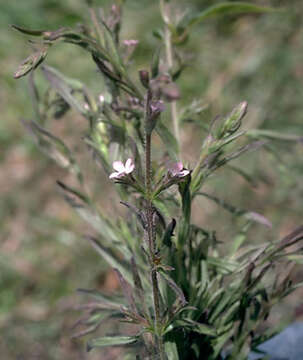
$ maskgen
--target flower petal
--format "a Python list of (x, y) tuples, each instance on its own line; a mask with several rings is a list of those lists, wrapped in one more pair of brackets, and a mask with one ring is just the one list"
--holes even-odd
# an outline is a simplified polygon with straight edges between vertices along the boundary
[(127, 160), (125, 164), (125, 173), (127, 174), (131, 173), (134, 170), (135, 166), (132, 159), (130, 158), (128, 159)]
[(178, 172), (182, 171), (183, 169), (183, 163), (181, 162), (177, 162), (175, 165), (178, 170)]
[(172, 175), (173, 176), (179, 175), (177, 174), (183, 169), (183, 165), (182, 162), (178, 162), (176, 163), (172, 163), (169, 167), (169, 171)]
[(119, 178), (121, 175), (121, 173), (117, 172), (113, 172), (115, 173), (110, 174), (109, 178), (111, 179), (115, 178)]
[(191, 171), (185, 169), (181, 171), (177, 174), (178, 176), (179, 177), (183, 177), (187, 176), (190, 172)]
[(125, 170), (124, 164), (120, 161), (114, 161), (112, 167), (113, 165), (114, 170), (115, 170), (120, 173), (120, 172), (124, 172)]

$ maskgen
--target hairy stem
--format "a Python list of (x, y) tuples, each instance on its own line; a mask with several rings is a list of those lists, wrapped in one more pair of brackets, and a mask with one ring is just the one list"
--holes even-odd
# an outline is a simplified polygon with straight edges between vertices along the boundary
[[(151, 279), (152, 283), (153, 297), (155, 320), (156, 342), (157, 343), (160, 360), (166, 360), (164, 349), (162, 334), (161, 335), (162, 329), (160, 307), (160, 295), (157, 275), (157, 271), (154, 267), (154, 263), (156, 248), (156, 238), (155, 227), (153, 221), (153, 207), (151, 197), (152, 192), (151, 185), (151, 133), (146, 131), (145, 138), (145, 187), (147, 203), (146, 208), (147, 228), (148, 240), (149, 252), (151, 263)], [(146, 105), (146, 116), (145, 121), (148, 122), (150, 114), (150, 103), (152, 96), (151, 92), (149, 90), (147, 94)]]

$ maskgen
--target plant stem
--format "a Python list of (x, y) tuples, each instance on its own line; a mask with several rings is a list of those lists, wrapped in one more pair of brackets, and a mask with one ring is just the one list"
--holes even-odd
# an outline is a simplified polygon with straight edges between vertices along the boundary
[[(162, 334), (161, 335), (162, 329), (160, 309), (160, 295), (157, 275), (157, 271), (154, 267), (154, 263), (156, 248), (156, 237), (155, 228), (153, 222), (153, 207), (151, 197), (152, 192), (151, 185), (151, 133), (146, 131), (145, 136), (145, 187), (147, 204), (146, 208), (147, 228), (148, 242), (150, 259), (151, 271), (152, 288), (153, 292), (153, 297), (155, 320), (156, 343), (157, 343), (160, 360), (166, 360), (164, 349)], [(145, 121), (148, 122), (150, 114), (150, 103), (152, 96), (150, 89), (147, 94), (145, 116), (146, 116)]]
[[(173, 53), (171, 36), (171, 32), (169, 28), (169, 17), (168, 13), (167, 8), (164, 3), (164, 0), (160, 0), (160, 8), (162, 16), (165, 26), (164, 33), (164, 37), (166, 57), (168, 68), (170, 71), (173, 67)], [(174, 99), (174, 101), (172, 101), (170, 105), (172, 122), (173, 126), (174, 134), (177, 141), (178, 147), (178, 151), (180, 154), (180, 146), (181, 148), (180, 139), (180, 134), (178, 114), (177, 107), (177, 103)]]

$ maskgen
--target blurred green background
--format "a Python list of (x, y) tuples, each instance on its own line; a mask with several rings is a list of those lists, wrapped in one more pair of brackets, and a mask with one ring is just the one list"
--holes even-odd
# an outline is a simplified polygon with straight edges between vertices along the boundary
[[(89, 21), (85, 1), (77, 0), (12, 0), (0, 2), (0, 68), (1, 82), (0, 93), (1, 115), (0, 128), (1, 160), (0, 185), (1, 192), (0, 215), (1, 236), (0, 267), (0, 359), (113, 359), (115, 354), (109, 351), (86, 354), (83, 340), (71, 341), (72, 325), (79, 315), (73, 308), (83, 300), (75, 291), (78, 287), (102, 287), (109, 291), (117, 288), (117, 283), (102, 261), (80, 237), (86, 229), (56, 191), (55, 180), (67, 178), (67, 174), (39, 152), (19, 122), (20, 118), (33, 118), (33, 111), (29, 97), (27, 79), (13, 80), (13, 74), (19, 63), (32, 52), (26, 38), (12, 29), (10, 23), (28, 28), (54, 30), (62, 26), (74, 26), (78, 23)], [(270, 129), (291, 134), (303, 134), (302, 116), (303, 112), (303, 55), (302, 0), (277, 0), (259, 1), (255, 4), (286, 8), (286, 12), (256, 16), (231, 16), (209, 21), (195, 27), (186, 46), (189, 65), (179, 83), (184, 104), (196, 98), (209, 106), (199, 120), (207, 122), (217, 114), (227, 112), (240, 101), (247, 100), (250, 108), (243, 127)], [(235, 204), (264, 214), (273, 222), (274, 230), (254, 228), (251, 238), (259, 241), (281, 237), (301, 222), (303, 210), (303, 181), (302, 144), (275, 143), (275, 153), (254, 153), (237, 162), (258, 180), (256, 189), (251, 187), (228, 170), (213, 180), (210, 191)], [(132, 68), (135, 75), (137, 70), (147, 67), (158, 40), (152, 35), (152, 31), (162, 26), (156, 1), (128, 0), (125, 4), (122, 39), (137, 39), (141, 42), (136, 50)], [(69, 76), (79, 78), (96, 92), (101, 91), (103, 85), (89, 56), (82, 50), (65, 43), (53, 48), (46, 62)], [(202, 198), (196, 205), (193, 219), (215, 229), (224, 242), (233, 231), (232, 217)], [(51, 125), (59, 137), (80, 141), (83, 122), (71, 111), (65, 118)], [(182, 139), (187, 161), (192, 164), (202, 141), (203, 131), (195, 125), (185, 124)], [(299, 318), (303, 304), (299, 292), (278, 308), (272, 321)], [(98, 182), (98, 194), (104, 208), (115, 198), (107, 193), (112, 187), (99, 169), (95, 169), (92, 162), (88, 165)], [(221, 1), (176, 1), (176, 11), (182, 13), (186, 6), (195, 10)], [(95, 4), (107, 8), (112, 2), (98, 0)]]

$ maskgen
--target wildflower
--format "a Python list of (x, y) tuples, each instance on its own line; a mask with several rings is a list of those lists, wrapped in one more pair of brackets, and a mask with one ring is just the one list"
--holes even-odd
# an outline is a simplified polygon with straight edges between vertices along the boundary
[(154, 100), (148, 105), (150, 105), (148, 111), (148, 118), (145, 125), (145, 130), (147, 134), (151, 134), (156, 125), (158, 119), (162, 111), (163, 112), (165, 110), (165, 106), (163, 101), (161, 100)]
[(124, 40), (123, 43), (125, 46), (137, 46), (139, 42), (138, 40), (131, 39), (129, 40)]
[(102, 94), (100, 94), (99, 97), (99, 101), (102, 105), (104, 103), (105, 99), (104, 95)]
[(117, 161), (113, 162), (113, 167), (116, 171), (111, 174), (110, 174), (109, 178), (112, 179), (118, 179), (123, 177), (129, 174), (134, 171), (135, 166), (132, 159), (130, 158), (125, 162), (125, 166), (122, 161)]
[(159, 116), (157, 115), (164, 111), (165, 111), (165, 105), (163, 101), (161, 100), (154, 100), (156, 101), (152, 101), (150, 105), (151, 112), (153, 116)]
[(178, 163), (174, 163), (169, 166), (168, 173), (173, 177), (177, 178), (181, 178), (187, 176), (190, 172), (189, 170), (185, 169), (182, 162), (176, 162)]

